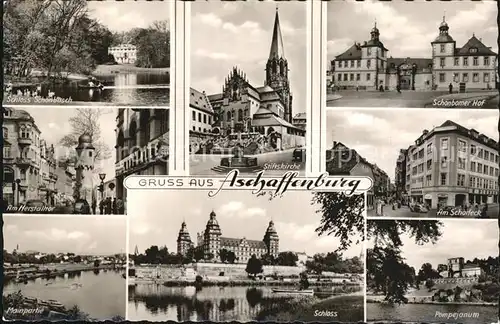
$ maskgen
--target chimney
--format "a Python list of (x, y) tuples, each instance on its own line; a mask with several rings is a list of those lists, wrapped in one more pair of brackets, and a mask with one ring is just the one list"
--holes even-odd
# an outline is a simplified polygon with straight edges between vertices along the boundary
[(426, 129), (423, 130), (423, 135), (426, 135), (430, 132)]

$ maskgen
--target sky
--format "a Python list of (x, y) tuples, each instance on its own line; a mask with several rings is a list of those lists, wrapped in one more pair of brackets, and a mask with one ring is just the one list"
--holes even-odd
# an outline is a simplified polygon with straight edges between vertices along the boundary
[(170, 1), (88, 1), (89, 16), (97, 20), (112, 31), (117, 32), (127, 31), (133, 28), (147, 28), (155, 21), (166, 20), (170, 20)]
[[(134, 192), (133, 199), (129, 199), (127, 208), (130, 219), (130, 233), (129, 250), (132, 254), (136, 246), (141, 254), (152, 245), (162, 246), (166, 245), (170, 252), (177, 252), (176, 240), (183, 221), (185, 221), (192, 240), (196, 243), (197, 239), (196, 233), (204, 230), (212, 209), (217, 215), (217, 219), (224, 237), (245, 238), (253, 240), (262, 240), (270, 220), (273, 220), (280, 240), (279, 245), (280, 251), (305, 252), (311, 256), (317, 253), (334, 252), (338, 247), (340, 242), (337, 238), (330, 236), (318, 237), (314, 230), (319, 226), (320, 215), (315, 213), (319, 206), (311, 206), (312, 192), (287, 192), (283, 198), (276, 198), (270, 201), (268, 196), (258, 197), (248, 191), (222, 191), (213, 198), (208, 198), (208, 191), (202, 190), (157, 191), (148, 190)], [(346, 257), (360, 256), (363, 243), (352, 247), (342, 254)], [(144, 204), (147, 198), (148, 203)]]
[[(70, 117), (76, 116), (77, 110), (70, 107), (47, 108), (35, 107), (22, 108), (34, 118), (36, 124), (41, 132), (40, 137), (46, 141), (48, 145), (54, 144), (57, 157), (58, 148), (58, 144), (63, 137), (72, 132), (72, 128), (69, 122)], [(111, 108), (104, 108), (101, 110), (105, 113), (101, 117), (100, 121), (101, 135), (101, 140), (107, 144), (110, 149), (111, 157), (105, 160), (96, 161), (95, 165), (96, 169), (96, 180), (98, 180), (98, 172), (106, 173), (106, 179), (109, 180), (115, 177), (115, 152), (116, 138), (115, 131), (116, 125), (117, 109)], [(65, 149), (60, 147), (61, 155), (64, 155)], [(96, 108), (87, 108), (90, 109), (98, 109)]]
[(60, 217), (48, 216), (15, 216), (3, 215), (4, 225), (3, 229), (4, 241), (4, 249), (10, 252), (19, 245), (19, 252), (34, 251), (45, 253), (72, 253), (84, 255), (108, 255), (126, 252), (126, 221), (124, 217), (101, 216), (97, 217), (85, 216)]
[[(348, 147), (355, 150), (371, 163), (376, 164), (394, 180), (396, 163), (400, 149), (407, 149), (422, 133), (424, 129), (430, 130), (450, 120), (468, 128), (472, 128), (496, 140), (498, 139), (497, 125), (498, 121), (498, 110), (445, 110), (435, 109), (431, 110), (411, 109), (401, 110), (397, 113), (390, 109), (371, 109), (361, 109), (339, 110), (331, 109), (327, 110), (327, 127), (326, 142), (329, 149), (333, 146), (333, 141), (340, 141)], [(432, 116), (432, 120), (428, 117), (429, 111)]]
[[(265, 66), (269, 55), (273, 30), (276, 7), (276, 2), (233, 2), (223, 3), (219, 1), (197, 1), (192, 3), (191, 36), (191, 82), (193, 87), (208, 94), (220, 93), (225, 79), (235, 66), (245, 73), (250, 83), (255, 87), (263, 86), (265, 78)], [(292, 3), (279, 3), (279, 15), (285, 53), (288, 62), (291, 91), (294, 97), (293, 113), (305, 112), (307, 36), (306, 31), (306, 3)]]
[[(442, 234), (441, 238), (435, 244), (429, 243), (422, 245), (417, 245), (414, 240), (404, 233), (400, 235), (403, 243), (401, 250), (406, 263), (415, 268), (417, 272), (424, 263), (431, 263), (435, 270), (438, 264), (447, 264), (447, 258), (464, 257), (465, 261), (469, 260), (471, 261), (475, 258), (485, 258), (498, 256), (498, 248), (499, 232), (496, 220), (486, 220), (482, 221), (474, 220), (442, 220), (443, 226), (441, 230)], [(373, 240), (367, 241), (367, 246), (371, 248), (374, 244)], [(481, 244), (471, 244), (471, 242), (480, 243)]]
[(404, 58), (410, 57), (417, 58), (431, 58), (431, 43), (439, 34), (438, 28), (445, 14), (449, 29), (449, 34), (455, 39), (457, 47), (461, 47), (475, 34), (477, 38), (482, 38), (483, 43), (497, 52), (497, 41), (498, 29), (496, 21), (497, 10), (495, 1), (479, 1), (475, 2), (467, 1), (434, 1), (430, 2), (418, 1), (413, 2), (401, 1), (391, 1), (387, 2), (375, 1), (356, 2), (352, 1), (330, 1), (327, 5), (328, 10), (327, 51), (330, 60), (347, 50), (355, 41), (361, 43), (370, 39), (370, 32), (376, 20), (380, 34), (380, 39), (389, 51), (389, 56)]

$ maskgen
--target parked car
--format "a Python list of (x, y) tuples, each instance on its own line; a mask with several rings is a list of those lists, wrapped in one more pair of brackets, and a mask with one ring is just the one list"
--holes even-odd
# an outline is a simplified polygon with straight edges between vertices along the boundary
[(304, 148), (298, 148), (293, 151), (293, 161), (296, 162), (304, 162), (305, 160), (306, 149)]
[(410, 211), (420, 213), (427, 213), (428, 211), (427, 207), (422, 203), (413, 203), (409, 205)]
[(89, 203), (84, 199), (80, 199), (76, 201), (73, 207), (73, 214), (91, 214), (91, 209)]

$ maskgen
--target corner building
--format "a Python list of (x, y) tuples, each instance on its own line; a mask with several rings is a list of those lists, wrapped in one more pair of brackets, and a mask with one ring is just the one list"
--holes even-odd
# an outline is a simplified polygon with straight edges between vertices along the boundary
[[(276, 258), (279, 253), (279, 237), (274, 226), (274, 222), (270, 221), (262, 240), (249, 240), (245, 238), (235, 238), (223, 237), (221, 229), (216, 218), (216, 214), (213, 210), (203, 232), (197, 234), (197, 245), (203, 249), (206, 260), (215, 259), (219, 259), (219, 254), (222, 249), (233, 252), (237, 258), (236, 263), (247, 263), (250, 258), (254, 255), (259, 258), (267, 254), (271, 255)], [(183, 222), (179, 234), (177, 242), (178, 254), (185, 255), (189, 249), (195, 246), (191, 239), (185, 222)]]
[(498, 182), (499, 168), (498, 142), (480, 133), (474, 129), (469, 129), (449, 120), (430, 131), (424, 130), (422, 134), (407, 151), (406, 162), (406, 190), (412, 202), (423, 202), (429, 204), (433, 209), (446, 206), (457, 206), (498, 203), (499, 186)]

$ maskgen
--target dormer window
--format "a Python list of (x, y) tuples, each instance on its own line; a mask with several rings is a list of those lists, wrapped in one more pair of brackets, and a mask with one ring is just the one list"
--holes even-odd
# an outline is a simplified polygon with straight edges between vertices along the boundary
[(469, 51), (471, 53), (477, 53), (478, 49), (476, 48), (470, 48)]

